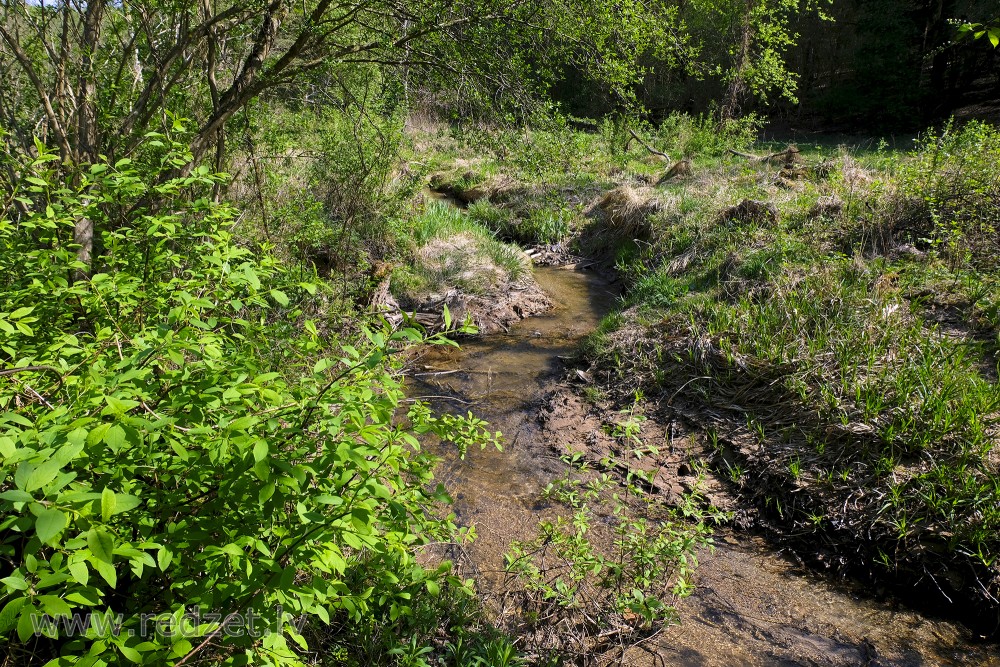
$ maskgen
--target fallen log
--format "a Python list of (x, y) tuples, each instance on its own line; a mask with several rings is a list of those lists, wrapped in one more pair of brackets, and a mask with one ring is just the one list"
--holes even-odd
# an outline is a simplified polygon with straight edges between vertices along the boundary
[(686, 177), (692, 175), (692, 162), (688, 157), (679, 161), (670, 168), (660, 179), (656, 181), (655, 185), (660, 185), (676, 177)]

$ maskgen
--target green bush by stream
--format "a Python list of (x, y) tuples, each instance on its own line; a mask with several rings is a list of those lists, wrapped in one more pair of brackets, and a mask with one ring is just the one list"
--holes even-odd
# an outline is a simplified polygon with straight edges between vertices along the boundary
[[(216, 664), (303, 664), (309, 661), (304, 636), (334, 621), (351, 643), (357, 629), (380, 625), (384, 651), (410, 639), (402, 624), (422, 597), (464, 584), (415, 562), (415, 549), (430, 540), (461, 540), (457, 527), (433, 506), (447, 498), (432, 485), (433, 458), (421, 452), (416, 436), (430, 431), (461, 448), (493, 440), (477, 420), (435, 415), (418, 402), (406, 402), (392, 356), (423, 336), (412, 330), (365, 330), (352, 345), (330, 337), (323, 310), (330, 288), (298, 279), (265, 248), (245, 248), (233, 239), (234, 209), (211, 201), (211, 187), (220, 179), (201, 166), (185, 177), (160, 177), (190, 160), (182, 151), (152, 148), (152, 164), (96, 164), (75, 188), (56, 183), (49, 168), (54, 157), (40, 145), (40, 153), (17, 196), (29, 214), (0, 221), (0, 324), (5, 362), (0, 390), (0, 557), (4, 561), (0, 633), (12, 664), (84, 665), (155, 664), (209, 660)], [(83, 269), (67, 239), (81, 216), (104, 216), (101, 261), (88, 278), (73, 275)]]

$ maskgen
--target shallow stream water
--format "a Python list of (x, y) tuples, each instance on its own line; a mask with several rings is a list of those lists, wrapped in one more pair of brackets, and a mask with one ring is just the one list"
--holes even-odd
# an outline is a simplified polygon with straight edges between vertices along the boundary
[[(1000, 665), (997, 645), (980, 643), (962, 626), (913, 612), (890, 600), (877, 600), (852, 583), (834, 583), (803, 570), (761, 538), (728, 531), (715, 536), (715, 550), (700, 553), (696, 592), (678, 605), (681, 621), (632, 651), (623, 665), (739, 666), (744, 665)], [(475, 526), (479, 537), (468, 553), (478, 571), (488, 574), (501, 568), (501, 556), (512, 539), (528, 539), (546, 509), (538, 494), (548, 481), (561, 475), (564, 465), (543, 440), (544, 434), (537, 423), (538, 401), (565, 376), (564, 358), (572, 354), (581, 339), (593, 330), (616, 302), (616, 290), (592, 273), (556, 268), (537, 268), (535, 277), (556, 305), (549, 313), (517, 322), (508, 333), (463, 342), (461, 349), (431, 348), (419, 361), (410, 395), (428, 397), (438, 409), (459, 412), (472, 410), (504, 433), (507, 443), (503, 451), (470, 451), (464, 461), (447, 456), (438, 473), (452, 494), (459, 523)]]

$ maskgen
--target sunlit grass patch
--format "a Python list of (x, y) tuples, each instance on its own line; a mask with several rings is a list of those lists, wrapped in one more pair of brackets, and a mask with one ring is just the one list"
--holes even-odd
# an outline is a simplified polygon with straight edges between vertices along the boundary
[(392, 280), (394, 291), (405, 298), (418, 301), (432, 294), (442, 294), (451, 288), (471, 294), (485, 294), (499, 285), (520, 280), (530, 274), (530, 264), (526, 256), (518, 247), (498, 240), (494, 234), (460, 211), (449, 205), (434, 202), (411, 221), (411, 235), (414, 261), (409, 266), (398, 268), (394, 273)]

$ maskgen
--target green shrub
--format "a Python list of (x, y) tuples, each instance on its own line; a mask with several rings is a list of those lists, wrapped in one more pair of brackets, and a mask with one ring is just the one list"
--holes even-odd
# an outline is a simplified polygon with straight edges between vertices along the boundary
[(543, 123), (534, 127), (529, 131), (517, 126), (498, 126), (462, 130), (460, 138), (468, 147), (491, 156), (502, 163), (507, 173), (515, 173), (527, 180), (546, 175), (562, 173), (574, 169), (592, 153), (593, 136), (567, 128), (565, 117), (552, 113), (545, 118)]
[(389, 103), (378, 104), (377, 113), (353, 108), (342, 109), (321, 105), (298, 109), (272, 105), (251, 110), (257, 133), (247, 139), (248, 149), (233, 161), (250, 163), (233, 169), (244, 174), (227, 192), (252, 219), (246, 234), (254, 234), (275, 244), (275, 252), (286, 261), (310, 272), (314, 267), (321, 277), (343, 276), (344, 298), (365, 301), (374, 285), (369, 278), (382, 262), (396, 258), (405, 243), (397, 223), (403, 212), (403, 205), (419, 185), (414, 175), (397, 173), (399, 151), (402, 144), (402, 115)]
[(471, 204), (467, 210), (469, 218), (485, 228), (490, 230), (500, 237), (510, 238), (514, 229), (518, 223), (515, 213), (509, 208), (496, 205), (485, 198)]
[(951, 121), (938, 132), (929, 132), (918, 141), (918, 147), (912, 158), (901, 165), (900, 174), (903, 195), (923, 203), (923, 212), (932, 226), (929, 241), (951, 259), (953, 267), (969, 265), (982, 269), (997, 270), (1000, 266), (1000, 244), (997, 237), (1000, 220), (1000, 130), (986, 123), (972, 122), (958, 128)]
[(657, 471), (642, 460), (660, 454), (655, 446), (645, 444), (639, 434), (644, 417), (634, 411), (635, 407), (622, 411), (622, 418), (604, 427), (621, 448), (621, 455), (597, 459), (579, 451), (562, 457), (572, 469), (545, 489), (544, 497), (563, 509), (555, 519), (540, 520), (533, 540), (513, 543), (505, 556), (509, 591), (503, 613), (516, 616), (515, 628), (542, 618), (553, 625), (579, 628), (547, 639), (535, 652), (555, 648), (578, 659), (607, 655), (679, 620), (674, 603), (694, 591), (692, 576), (698, 564), (698, 551), (711, 545), (709, 524), (726, 520), (724, 513), (704, 508), (704, 499), (697, 490), (686, 496), (677, 508), (665, 506), (653, 483)]
[(656, 130), (656, 135), (668, 146), (667, 151), (676, 157), (688, 156), (717, 157), (726, 154), (729, 149), (744, 150), (756, 141), (757, 135), (763, 123), (763, 118), (753, 114), (736, 119), (730, 119), (721, 124), (710, 115), (692, 116), (688, 114), (674, 112), (664, 120)]
[(570, 231), (568, 211), (563, 210), (557, 211), (539, 210), (533, 212), (523, 224), (521, 234), (524, 241), (536, 244), (554, 244), (566, 237)]
[[(484, 440), (481, 421), (433, 415), (420, 403), (411, 404), (406, 422), (398, 418), (404, 390), (388, 358), (418, 333), (366, 331), (361, 343), (331, 349), (306, 311), (314, 308), (312, 283), (295, 283), (267, 252), (238, 247), (231, 234), (235, 211), (205, 196), (219, 178), (198, 167), (187, 177), (162, 176), (191, 158), (171, 151), (148, 172), (128, 163), (95, 165), (75, 188), (56, 183), (46, 167), (54, 157), (43, 148), (18, 195), (24, 213), (0, 218), (0, 326), (5, 334), (0, 354), (0, 549), (5, 575), (0, 581), (0, 644), (13, 663), (63, 665), (171, 664), (194, 658), (216, 664), (303, 664), (303, 622), (326, 623), (331, 617), (370, 626), (376, 608), (395, 618), (408, 614), (414, 590), (438, 591), (437, 576), (414, 561), (413, 548), (431, 539), (454, 539), (455, 526), (425, 509), (444, 492), (429, 490), (434, 459), (420, 452), (415, 434), (431, 431), (463, 447)], [(75, 221), (83, 216), (98, 221), (104, 251), (89, 279), (70, 281), (69, 275), (87, 268), (77, 263), (70, 239)], [(74, 629), (53, 619), (83, 623)]]

